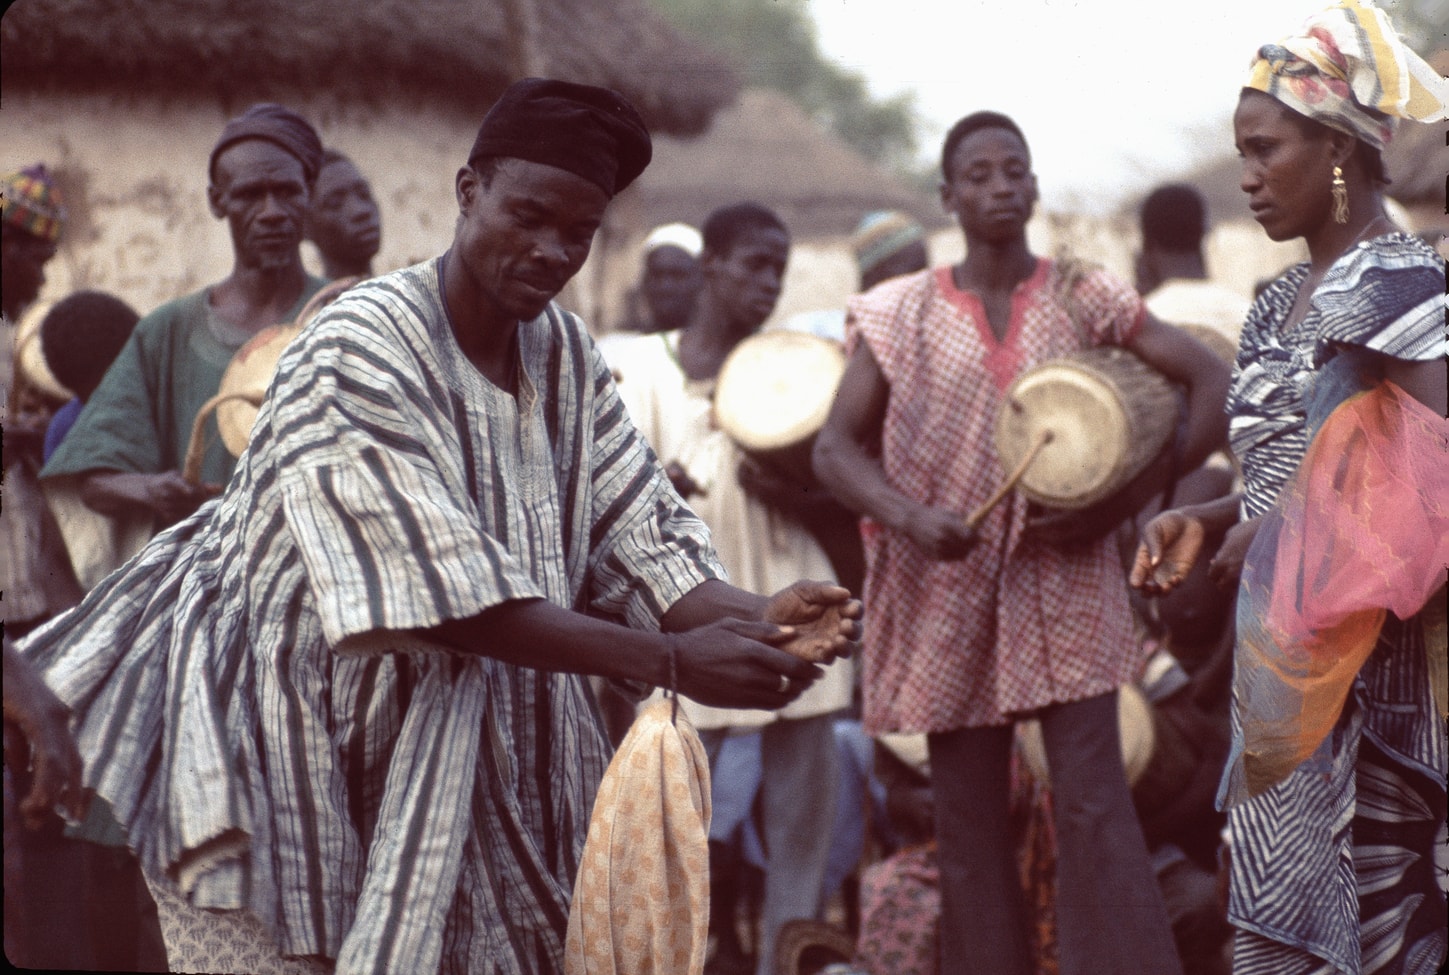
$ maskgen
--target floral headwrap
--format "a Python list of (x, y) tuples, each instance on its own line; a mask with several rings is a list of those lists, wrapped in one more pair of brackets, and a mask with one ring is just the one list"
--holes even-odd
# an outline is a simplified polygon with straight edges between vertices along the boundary
[(51, 175), (41, 163), (4, 176), (0, 189), (3, 194), (3, 202), (0, 206), (4, 221), (52, 244), (59, 240), (65, 213), (61, 198)]
[(1449, 83), (1403, 43), (1386, 15), (1368, 0), (1344, 0), (1309, 19), (1299, 34), (1259, 48), (1245, 87), (1264, 92), (1296, 112), (1351, 135), (1381, 150), (1390, 142), (1398, 118), (1433, 123), (1449, 116)]

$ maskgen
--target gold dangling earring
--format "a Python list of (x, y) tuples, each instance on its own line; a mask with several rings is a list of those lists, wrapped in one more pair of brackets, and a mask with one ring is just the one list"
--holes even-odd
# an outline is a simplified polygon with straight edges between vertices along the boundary
[(1333, 208), (1332, 215), (1335, 222), (1339, 224), (1344, 224), (1348, 222), (1349, 217), (1348, 196), (1346, 184), (1343, 178), (1341, 167), (1334, 165), (1333, 170), (1332, 189)]

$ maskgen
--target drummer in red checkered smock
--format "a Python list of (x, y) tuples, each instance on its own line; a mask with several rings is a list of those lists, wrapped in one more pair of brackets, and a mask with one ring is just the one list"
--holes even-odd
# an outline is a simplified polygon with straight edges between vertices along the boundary
[[(833, 412), (816, 445), (816, 471), (841, 501), (868, 517), (864, 702), (867, 732), (927, 732), (937, 820), (942, 893), (941, 972), (1011, 975), (1033, 971), (1028, 929), (1008, 825), (1008, 769), (1014, 721), (1039, 717), (1052, 770), (1059, 849), (1057, 914), (1061, 972), (1088, 975), (1178, 973), (1179, 963), (1125, 779), (1118, 740), (1116, 690), (1140, 671), (1122, 565), (1111, 530), (1162, 488), (1164, 468), (1191, 470), (1224, 442), (1227, 368), (1197, 341), (1149, 316), (1133, 287), (1097, 267), (1036, 257), (1027, 247), (1026, 226), (1039, 195), (1025, 138), (1011, 118), (982, 111), (960, 119), (944, 140), (941, 198), (966, 237), (965, 261), (894, 279), (851, 301), (847, 325), (850, 363)], [(1082, 512), (1064, 514), (1034, 509), (1012, 494), (972, 530), (964, 520), (1006, 478), (992, 436), (1005, 391), (1019, 373), (1045, 360), (1101, 343), (1124, 346), (1186, 389), (1187, 414), (1174, 449), (1112, 497)]]

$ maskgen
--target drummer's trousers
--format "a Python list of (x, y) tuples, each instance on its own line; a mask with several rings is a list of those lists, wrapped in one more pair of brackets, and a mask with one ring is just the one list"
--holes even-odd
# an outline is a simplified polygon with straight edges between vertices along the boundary
[[(1181, 970), (1166, 911), (1131, 799), (1120, 751), (1116, 692), (1081, 701), (1054, 705), (1039, 712), (1051, 778), (1053, 813), (1057, 836), (1057, 939), (1061, 975), (1180, 975)], [(1022, 892), (1009, 817), (1012, 726), (960, 729), (928, 736), (936, 818), (941, 886), (940, 968), (942, 975), (1030, 975), (1034, 970), (1028, 927), (1032, 923)]]

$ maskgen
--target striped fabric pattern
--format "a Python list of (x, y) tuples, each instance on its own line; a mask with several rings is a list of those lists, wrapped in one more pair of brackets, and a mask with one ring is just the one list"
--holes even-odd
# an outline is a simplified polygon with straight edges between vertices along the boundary
[(1282, 328), (1308, 270), (1307, 263), (1296, 265), (1267, 287), (1252, 308), (1244, 327), (1228, 403), (1231, 448), (1245, 469), (1245, 515), (1255, 517), (1267, 512), (1306, 451), (1309, 438), (1305, 402), (1314, 376), (1340, 345), (1358, 346), (1402, 360), (1427, 361), (1446, 355), (1443, 263), (1434, 251), (1418, 238), (1399, 232), (1362, 243), (1338, 259), (1315, 291), (1309, 312), (1291, 329)]
[[(1445, 842), (1444, 738), (1422, 702), (1428, 684), (1422, 666), (1422, 642), (1403, 633), (1390, 634), (1364, 672), (1354, 713), (1340, 731), (1342, 745), (1329, 769), (1302, 769), (1284, 783), (1228, 815), (1233, 848), (1229, 914), (1239, 930), (1234, 959), (1234, 972), (1322, 972), (1326, 975), (1426, 975), (1439, 971), (1446, 955), (1446, 917), (1443, 868), (1433, 857)], [(1421, 719), (1409, 735), (1387, 739), (1380, 716), (1392, 709), (1391, 722), (1419, 712)], [(1401, 695), (1416, 678), (1418, 695)], [(1388, 739), (1400, 743), (1393, 751), (1379, 744)], [(1394, 623), (1402, 632), (1411, 624)]]
[[(1228, 811), (1233, 864), (1229, 916), (1239, 931), (1235, 945), (1234, 972), (1301, 975), (1427, 975), (1440, 969), (1448, 942), (1444, 871), (1434, 858), (1445, 837), (1449, 752), (1433, 696), (1421, 618), (1399, 621), (1390, 615), (1373, 652), (1359, 673), (1325, 761), (1305, 764), (1282, 783)], [(1444, 264), (1427, 245), (1405, 234), (1391, 234), (1360, 245), (1340, 259), (1314, 293), (1312, 308), (1298, 327), (1282, 329), (1307, 266), (1294, 266), (1261, 295), (1246, 323), (1229, 401), (1232, 447), (1243, 463), (1248, 516), (1266, 512), (1302, 457), (1308, 440), (1305, 400), (1315, 377), (1340, 345), (1360, 346), (1416, 362), (1444, 355)]]
[(245, 455), (225, 495), (163, 535), (24, 648), (77, 713), (89, 784), (111, 801), (148, 871), (173, 878), (195, 907), (251, 910), (286, 954), (334, 957), (339, 972), (548, 972), (560, 968), (570, 890), (608, 747), (583, 679), (444, 652), (406, 633), (515, 599), (538, 598), (656, 630), (662, 611), (701, 581), (721, 575), (704, 526), (684, 507), (622, 409), (608, 371), (576, 318), (554, 307), (519, 330), (520, 388), (517, 400), (484, 381), (456, 347), (441, 296), (439, 259), (357, 287), (319, 316), (285, 354)]

